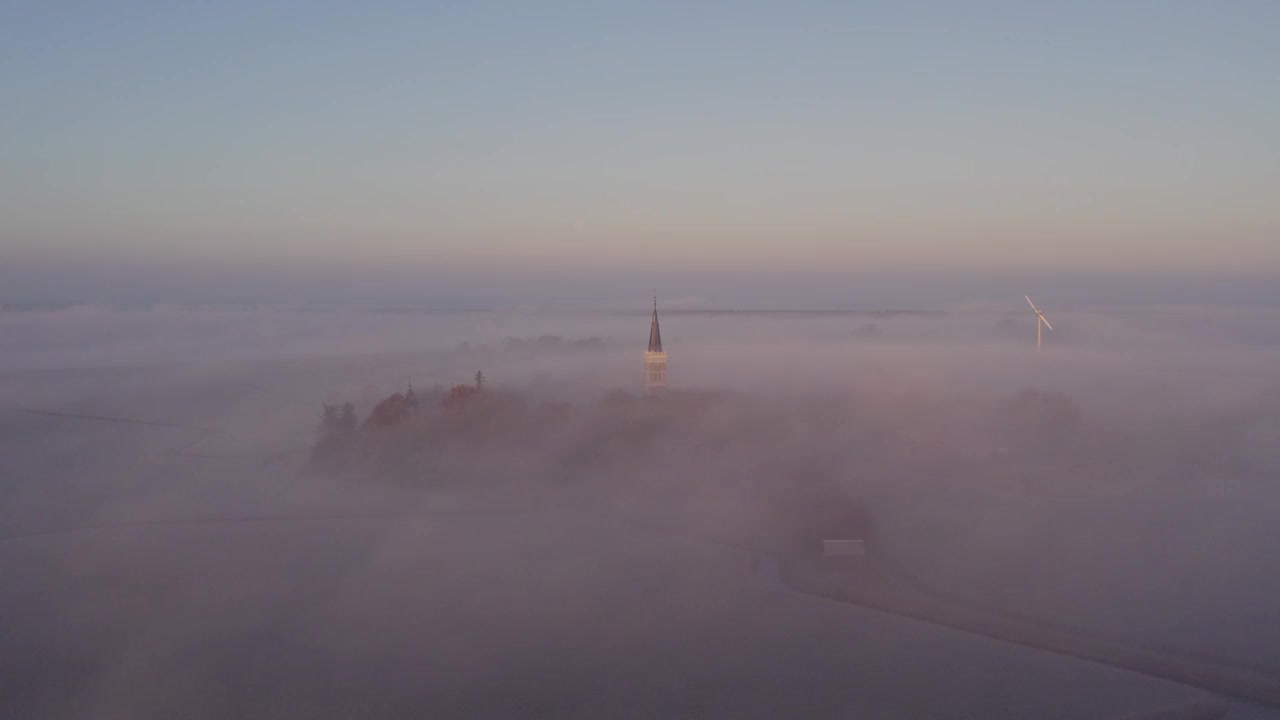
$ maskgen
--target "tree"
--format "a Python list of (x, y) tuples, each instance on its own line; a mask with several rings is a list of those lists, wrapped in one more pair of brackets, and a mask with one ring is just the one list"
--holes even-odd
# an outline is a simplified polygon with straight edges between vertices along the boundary
[(370, 413), (367, 423), (376, 427), (388, 427), (398, 424), (410, 413), (404, 396), (399, 393), (395, 393), (376, 404)]
[(342, 405), (341, 414), (338, 423), (338, 428), (344, 432), (354, 432), (357, 426), (357, 421), (353, 405), (349, 401)]
[(481, 391), (476, 386), (458, 384), (460, 385), (454, 385), (441, 401), (442, 407), (457, 407), (462, 405), (473, 395)]
[(335, 432), (339, 429), (339, 407), (336, 405), (330, 405), (326, 403), (322, 403), (323, 409), (323, 413), (319, 428), (320, 434), (327, 434)]

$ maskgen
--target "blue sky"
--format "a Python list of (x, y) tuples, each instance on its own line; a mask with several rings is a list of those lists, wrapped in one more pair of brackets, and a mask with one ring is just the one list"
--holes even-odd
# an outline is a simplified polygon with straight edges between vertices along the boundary
[(1280, 4), (1272, 2), (871, 3), (545, 3), (0, 3), (0, 247), (11, 260), (370, 269), (622, 274), (656, 259), (682, 271), (769, 273), (1036, 271), (1280, 275)]

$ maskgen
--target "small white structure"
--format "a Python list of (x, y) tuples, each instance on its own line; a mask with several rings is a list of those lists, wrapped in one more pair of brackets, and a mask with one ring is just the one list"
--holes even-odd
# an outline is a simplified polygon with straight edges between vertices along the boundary
[(1024, 295), (1031, 308), (1037, 317), (1037, 352), (1041, 350), (1042, 332), (1042, 328), (1045, 327), (1052, 331), (1052, 326), (1044, 315), (1044, 313), (1037, 308), (1031, 300), (1028, 295)]
[(823, 557), (827, 558), (844, 557), (860, 557), (865, 556), (865, 542), (861, 539), (825, 539), (823, 542)]

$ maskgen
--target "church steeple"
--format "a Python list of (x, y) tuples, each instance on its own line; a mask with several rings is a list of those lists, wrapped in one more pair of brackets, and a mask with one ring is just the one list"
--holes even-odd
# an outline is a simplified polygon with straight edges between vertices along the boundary
[(413, 389), (411, 380), (409, 380), (407, 391), (404, 397), (405, 401), (405, 406), (409, 414), (416, 413), (419, 407), (419, 401)]
[(655, 296), (653, 302), (653, 309), (648, 348), (649, 352), (663, 353), (657, 309), (657, 301)]
[(653, 395), (665, 389), (666, 383), (665, 378), (667, 357), (662, 345), (657, 310), (657, 302), (655, 294), (654, 301), (648, 349), (644, 354), (645, 380), (645, 395)]

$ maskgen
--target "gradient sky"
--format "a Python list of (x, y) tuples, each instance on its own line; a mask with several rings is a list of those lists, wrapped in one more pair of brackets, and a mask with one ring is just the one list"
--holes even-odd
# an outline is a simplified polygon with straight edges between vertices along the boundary
[(760, 272), (975, 269), (1280, 274), (1280, 2), (1253, 2), (871, 3), (547, 2), (524, 3), (130, 2), (0, 2), (0, 249), (13, 258), (186, 262), (266, 267), (296, 264), (469, 271), (486, 268), (618, 271), (647, 264)]

